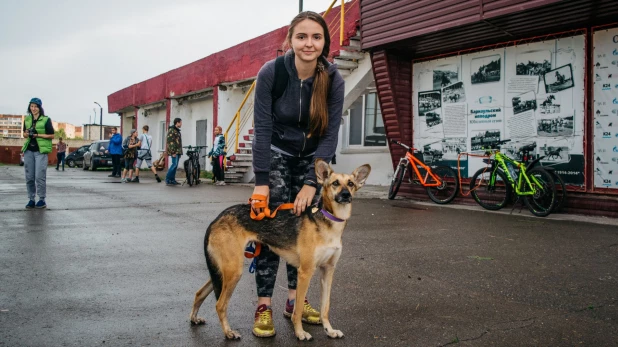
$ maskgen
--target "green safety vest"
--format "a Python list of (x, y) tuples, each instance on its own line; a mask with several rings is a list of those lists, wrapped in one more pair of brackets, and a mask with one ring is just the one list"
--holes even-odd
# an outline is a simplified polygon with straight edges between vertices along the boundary
[[(52, 152), (52, 140), (38, 137), (36, 138), (40, 154), (47, 154)], [(49, 118), (43, 115), (40, 115), (36, 123), (35, 128), (38, 134), (46, 134), (45, 126)], [(33, 120), (33, 115), (28, 115), (25, 119), (25, 128), (28, 129), (32, 126)], [(22, 152), (25, 152), (28, 148), (31, 139), (27, 138), (25, 143), (22, 148)]]

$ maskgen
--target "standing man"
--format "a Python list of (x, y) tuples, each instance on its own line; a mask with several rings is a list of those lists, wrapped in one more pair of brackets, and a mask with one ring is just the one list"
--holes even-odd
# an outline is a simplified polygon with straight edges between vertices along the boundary
[(131, 182), (135, 183), (139, 183), (139, 172), (143, 161), (145, 161), (149, 169), (153, 172), (158, 183), (162, 182), (161, 181), (156, 170), (152, 165), (152, 157), (151, 150), (152, 140), (152, 136), (148, 134), (149, 129), (149, 125), (144, 125), (142, 129), (143, 133), (139, 136), (138, 141), (140, 144), (140, 148), (138, 152), (137, 162), (135, 170), (136, 176)]
[(65, 156), (66, 156), (67, 147), (66, 143), (63, 142), (63, 138), (59, 138), (59, 141), (57, 145), (57, 165), (56, 169), (58, 172), (61, 161), (62, 163), (62, 171), (64, 171)]
[(117, 127), (113, 127), (111, 130), (111, 134), (109, 146), (107, 151), (111, 155), (112, 159), (112, 163), (113, 167), (112, 174), (108, 175), (108, 177), (121, 177), (121, 173), (122, 169), (121, 168), (122, 148), (122, 144), (123, 140), (121, 135), (117, 131)]
[(166, 185), (170, 186), (179, 184), (175, 179), (176, 171), (178, 166), (178, 162), (183, 153), (182, 152), (182, 142), (180, 129), (182, 125), (182, 120), (179, 118), (175, 118), (172, 125), (170, 125), (169, 130), (167, 134), (167, 151), (168, 155), (172, 157), (172, 162), (168, 170), (166, 177)]
[[(46, 173), (48, 162), (48, 155), (52, 150), (52, 140), (54, 137), (54, 130), (51, 119), (44, 114), (44, 110), (42, 106), (42, 101), (38, 98), (31, 98), (26, 116), (24, 120), (23, 135), (26, 140), (22, 148), (24, 155), (24, 164), (27, 190), (29, 201), (25, 208), (46, 208)], [(39, 196), (39, 201), (35, 204), (34, 200), (37, 193)]]

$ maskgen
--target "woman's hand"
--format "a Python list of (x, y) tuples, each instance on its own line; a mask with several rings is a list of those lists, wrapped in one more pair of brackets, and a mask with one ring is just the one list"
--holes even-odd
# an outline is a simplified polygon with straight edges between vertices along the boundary
[[(254, 190), (252, 195), (261, 195), (266, 196), (266, 206), (268, 206), (269, 198), (269, 186), (265, 185), (261, 185), (263, 186), (255, 186)], [(256, 215), (260, 213), (265, 209), (262, 208), (256, 208), (254, 207), (255, 201), (252, 201), (251, 206), (254, 211)]]
[(314, 197), (317, 189), (308, 185), (304, 185), (301, 190), (298, 194), (295, 200), (294, 205), (294, 212), (298, 217), (303, 212), (310, 206)]

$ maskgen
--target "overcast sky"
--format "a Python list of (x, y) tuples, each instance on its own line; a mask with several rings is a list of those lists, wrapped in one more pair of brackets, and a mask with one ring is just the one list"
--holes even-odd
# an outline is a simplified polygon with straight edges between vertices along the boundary
[[(99, 102), (103, 108), (103, 124), (119, 125), (119, 116), (107, 113), (107, 96), (116, 91), (199, 59), (286, 25), (298, 12), (299, 0), (42, 0), (0, 0), (0, 114), (24, 114), (32, 97), (41, 97), (46, 114), (56, 121), (79, 125), (90, 122), (94, 117), (94, 107), (99, 121), (99, 110), (94, 101)], [(303, 0), (304, 10), (325, 11), (332, 0)]]

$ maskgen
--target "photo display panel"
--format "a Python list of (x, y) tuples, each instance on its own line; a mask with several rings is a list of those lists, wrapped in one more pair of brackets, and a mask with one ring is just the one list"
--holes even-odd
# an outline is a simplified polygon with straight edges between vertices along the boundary
[[(519, 148), (532, 143), (536, 144), (533, 158), (544, 157), (541, 161), (544, 166), (553, 166), (568, 184), (583, 185), (584, 177), (583, 136), (584, 132), (585, 62), (585, 39), (583, 35), (473, 53), (422, 62), (413, 63), (413, 77), (414, 147), (420, 151), (427, 165), (447, 165), (456, 170), (458, 155), (463, 152), (482, 154), (483, 145), (495, 140), (512, 139), (501, 148), (502, 152), (517, 160), (522, 160)], [(469, 177), (484, 166), (482, 158), (462, 156), (459, 165), (462, 177)]]
[(601, 188), (611, 188), (618, 189), (618, 28), (594, 32), (594, 60), (593, 64), (594, 82), (594, 105), (593, 109), (594, 119), (594, 186)]

